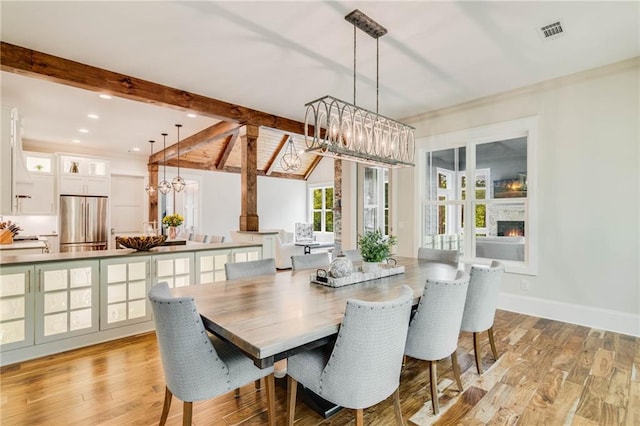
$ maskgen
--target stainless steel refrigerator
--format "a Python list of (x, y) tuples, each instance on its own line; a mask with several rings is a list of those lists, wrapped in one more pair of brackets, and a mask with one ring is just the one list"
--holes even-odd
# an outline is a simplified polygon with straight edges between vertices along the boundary
[(106, 250), (108, 246), (107, 213), (108, 197), (86, 196), (69, 196), (65, 195), (60, 197), (60, 213), (61, 217), (60, 232), (60, 252), (68, 252), (102, 250)]

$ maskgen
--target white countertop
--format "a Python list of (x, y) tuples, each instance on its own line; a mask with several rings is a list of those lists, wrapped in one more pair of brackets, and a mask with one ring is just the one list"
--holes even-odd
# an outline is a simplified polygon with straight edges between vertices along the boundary
[(41, 248), (41, 249), (46, 247), (46, 240), (33, 240), (15, 241), (11, 244), (0, 244), (0, 250), (7, 250), (28, 249)]

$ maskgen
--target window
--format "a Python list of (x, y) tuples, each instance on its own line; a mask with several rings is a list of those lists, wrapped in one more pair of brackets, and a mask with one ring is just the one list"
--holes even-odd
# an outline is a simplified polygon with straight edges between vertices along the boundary
[(508, 123), (428, 138), (427, 143), (443, 148), (424, 152), (422, 166), (424, 178), (420, 186), (423, 195), (421, 227), (422, 235), (421, 245), (427, 247), (459, 250), (465, 262), (477, 261), (487, 263), (493, 259), (503, 261), (511, 272), (536, 273), (535, 241), (536, 237), (535, 191), (531, 191), (532, 173), (535, 168), (534, 148), (537, 124), (536, 119), (523, 119)]
[(363, 216), (363, 224), (364, 232), (373, 231), (377, 229), (381, 229), (385, 235), (389, 235), (389, 173), (387, 169), (374, 167), (364, 167)]
[(315, 187), (310, 189), (311, 210), (311, 220), (313, 224), (313, 231), (331, 233), (333, 232), (333, 186), (325, 186), (321, 187)]

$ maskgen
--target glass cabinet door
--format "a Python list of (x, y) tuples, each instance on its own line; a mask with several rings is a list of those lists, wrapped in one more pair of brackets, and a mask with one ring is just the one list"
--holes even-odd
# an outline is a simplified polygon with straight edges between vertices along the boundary
[(262, 251), (261, 247), (247, 247), (243, 248), (236, 248), (231, 250), (231, 261), (235, 263), (248, 261), (259, 260), (262, 258)]
[(101, 260), (101, 309), (100, 326), (102, 330), (151, 320), (151, 312), (147, 300), (147, 294), (150, 288), (150, 266), (151, 256), (136, 257), (134, 258), (118, 258)]
[(175, 253), (171, 254), (162, 254), (154, 256), (154, 284), (158, 282), (167, 282), (170, 288), (186, 286), (191, 285), (195, 283), (192, 272), (194, 269), (194, 257), (193, 253)]
[(33, 276), (34, 268), (30, 266), (9, 266), (1, 268), (0, 279), (0, 351), (9, 350), (32, 345), (34, 344), (34, 293)]
[(225, 264), (231, 261), (231, 250), (227, 249), (221, 249), (223, 250), (202, 251), (196, 252), (196, 282), (199, 284), (221, 281), (226, 280)]
[(40, 265), (36, 267), (37, 284), (36, 303), (36, 343), (46, 342), (77, 335), (87, 334), (98, 330), (98, 303), (99, 299), (98, 288), (98, 271), (99, 265), (98, 261), (84, 261), (60, 262)]

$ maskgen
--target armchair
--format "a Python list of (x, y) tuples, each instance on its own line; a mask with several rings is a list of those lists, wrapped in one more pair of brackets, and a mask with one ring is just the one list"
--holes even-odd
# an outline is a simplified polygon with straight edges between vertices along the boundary
[(292, 267), (291, 256), (304, 255), (304, 246), (296, 246), (293, 240), (293, 235), (292, 233), (281, 230), (276, 237), (276, 246), (275, 253), (276, 269), (288, 269)]

